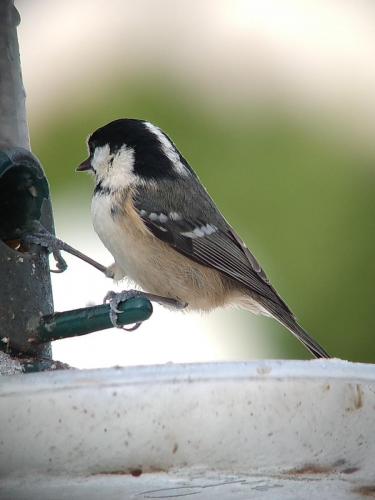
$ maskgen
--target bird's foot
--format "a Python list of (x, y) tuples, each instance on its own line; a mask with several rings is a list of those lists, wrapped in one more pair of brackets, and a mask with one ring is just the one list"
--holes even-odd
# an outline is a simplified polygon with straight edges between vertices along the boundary
[(127, 328), (117, 323), (117, 316), (121, 311), (117, 308), (121, 302), (125, 302), (133, 298), (139, 297), (143, 295), (141, 291), (135, 290), (127, 290), (117, 293), (113, 291), (109, 291), (105, 296), (102, 303), (108, 303), (110, 307), (110, 311), (109, 314), (111, 322), (114, 327), (122, 329), (128, 331), (133, 331), (137, 329), (142, 323), (136, 323), (133, 327)]
[(140, 297), (146, 298), (152, 302), (155, 302), (165, 306), (177, 309), (183, 309), (187, 307), (187, 303), (183, 303), (175, 299), (163, 297), (137, 290), (125, 290), (118, 293), (113, 291), (109, 291), (104, 298), (103, 302), (110, 304), (110, 319), (114, 327), (120, 328), (129, 331), (134, 331), (139, 327), (141, 323), (136, 323), (132, 328), (126, 328), (123, 326), (117, 324), (117, 315), (121, 312), (118, 308), (119, 304), (133, 298)]
[(56, 269), (51, 269), (51, 272), (57, 273), (61, 273), (65, 271), (68, 267), (66, 262), (61, 254), (61, 250), (64, 250), (64, 243), (40, 225), (37, 232), (28, 234), (25, 234), (22, 238), (22, 242), (28, 245), (37, 245), (46, 248), (47, 252), (52, 254), (56, 263)]

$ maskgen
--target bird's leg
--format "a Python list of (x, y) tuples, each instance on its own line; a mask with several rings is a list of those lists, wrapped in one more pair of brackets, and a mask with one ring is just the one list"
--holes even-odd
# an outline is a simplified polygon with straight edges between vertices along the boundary
[(141, 323), (137, 323), (130, 329), (125, 328), (117, 324), (117, 314), (121, 312), (118, 308), (118, 306), (120, 303), (136, 297), (142, 297), (146, 298), (152, 302), (155, 302), (165, 306), (177, 309), (183, 309), (187, 307), (187, 303), (183, 303), (175, 299), (168, 298), (144, 292), (137, 290), (125, 290), (118, 293), (113, 291), (109, 291), (104, 298), (104, 303), (108, 303), (110, 306), (110, 319), (114, 327), (120, 328), (125, 330), (132, 331), (138, 328)]
[(48, 252), (52, 253), (55, 259), (57, 269), (50, 271), (59, 273), (63, 272), (67, 269), (67, 265), (61, 254), (61, 251), (65, 251), (84, 261), (97, 269), (103, 273), (108, 277), (112, 277), (109, 270), (104, 266), (69, 245), (52, 234), (40, 224), (37, 224), (35, 231), (23, 235), (21, 239), (22, 243), (28, 245), (32, 244), (41, 246), (46, 248)]
[(116, 282), (121, 281), (126, 275), (122, 268), (120, 268), (114, 261), (114, 263), (107, 267), (105, 273), (106, 277), (113, 279)]

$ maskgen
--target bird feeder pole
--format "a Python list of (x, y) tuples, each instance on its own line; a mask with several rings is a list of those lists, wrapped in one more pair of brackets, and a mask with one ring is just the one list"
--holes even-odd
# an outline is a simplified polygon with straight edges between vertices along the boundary
[[(25, 195), (32, 199), (36, 194), (32, 185), (28, 184), (28, 168), (38, 169), (38, 178), (44, 177), (43, 172), (35, 157), (31, 155), (25, 103), (25, 94), (22, 79), (17, 31), (20, 18), (12, 0), (0, 0), (0, 184), (0, 239), (0, 349), (18, 355), (28, 355), (48, 366), (51, 362), (51, 351), (50, 344), (34, 345), (28, 341), (27, 327), (30, 319), (53, 313), (52, 293), (47, 252), (41, 248), (36, 248), (33, 254), (20, 252), (10, 244), (18, 227), (12, 227), (12, 220), (17, 226), (17, 200), (21, 200), (25, 188)], [(53, 232), (53, 221), (50, 201), (47, 194), (40, 207), (40, 220), (46, 228)], [(29, 200), (25, 200), (25, 206), (29, 206)]]
[(1, 0), (0, 5), (0, 147), (22, 147), (26, 149), (30, 149), (30, 145), (26, 114), (25, 101), (25, 92), (23, 87), (17, 33), (17, 26), (20, 22), (20, 18), (18, 12), (14, 6), (12, 0)]

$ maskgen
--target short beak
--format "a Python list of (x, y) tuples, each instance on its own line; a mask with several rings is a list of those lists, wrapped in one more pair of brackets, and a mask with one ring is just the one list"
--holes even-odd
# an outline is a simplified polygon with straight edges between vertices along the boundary
[(76, 169), (76, 171), (84, 171), (93, 170), (91, 163), (91, 158), (88, 158), (82, 162)]

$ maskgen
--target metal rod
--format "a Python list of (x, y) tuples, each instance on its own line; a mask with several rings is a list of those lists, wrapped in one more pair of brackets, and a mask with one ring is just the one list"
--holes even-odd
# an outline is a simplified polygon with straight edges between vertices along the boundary
[[(100, 305), (56, 313), (42, 317), (37, 325), (29, 325), (28, 340), (29, 344), (39, 344), (56, 340), (84, 335), (96, 331), (111, 328), (113, 328), (109, 315), (110, 309), (109, 303)], [(136, 297), (120, 303), (118, 306), (119, 312), (117, 316), (117, 323), (120, 325), (127, 325), (142, 322), (148, 319), (151, 315), (153, 310), (151, 302), (147, 299), (143, 297)]]

